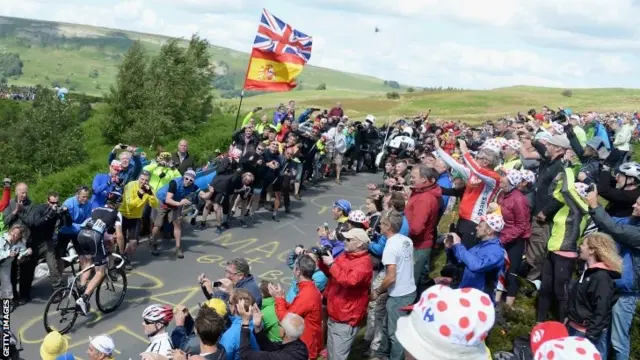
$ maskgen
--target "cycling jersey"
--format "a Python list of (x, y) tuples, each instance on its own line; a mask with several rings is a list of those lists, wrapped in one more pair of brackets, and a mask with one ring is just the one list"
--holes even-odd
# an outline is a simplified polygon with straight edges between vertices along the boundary
[(165, 356), (169, 357), (169, 351), (173, 349), (173, 345), (169, 333), (165, 332), (154, 335), (156, 336), (149, 337), (151, 342), (145, 351), (145, 352), (156, 353)]
[(114, 233), (117, 226), (121, 226), (122, 220), (121, 214), (115, 209), (104, 207), (100, 207), (93, 210), (91, 214), (91, 218), (84, 223), (78, 235), (77, 242), (78, 247), (76, 250), (79, 256), (85, 256), (93, 258), (94, 265), (99, 266), (103, 265), (107, 263), (107, 252), (104, 243), (105, 237), (112, 237), (109, 235)]
[(462, 165), (441, 149), (437, 149), (437, 155), (448, 165), (454, 170), (459, 172), (464, 178), (466, 182), (466, 187), (459, 206), (459, 216), (463, 219), (472, 221), (477, 224), (480, 222), (480, 217), (485, 215), (489, 205), (495, 198), (499, 189), (500, 176), (497, 172), (480, 167), (469, 153), (464, 154), (463, 158), (467, 166)]

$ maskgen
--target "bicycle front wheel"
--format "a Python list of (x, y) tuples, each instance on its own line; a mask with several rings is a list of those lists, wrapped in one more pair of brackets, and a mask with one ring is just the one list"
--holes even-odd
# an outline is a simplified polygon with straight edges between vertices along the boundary
[(105, 314), (115, 311), (122, 303), (127, 291), (127, 279), (125, 270), (122, 268), (119, 269), (114, 267), (108, 270), (107, 273), (99, 285), (96, 294), (96, 305), (101, 312)]
[[(48, 300), (45, 307), (43, 319), (45, 329), (48, 333), (53, 331), (57, 331), (61, 334), (67, 333), (75, 323), (78, 317), (77, 306), (75, 302), (77, 297), (75, 294), (69, 295), (70, 288), (60, 288), (55, 291)], [(57, 326), (55, 315), (59, 315), (59, 321), (60, 326)], [(65, 321), (69, 321), (67, 325), (62, 325)]]

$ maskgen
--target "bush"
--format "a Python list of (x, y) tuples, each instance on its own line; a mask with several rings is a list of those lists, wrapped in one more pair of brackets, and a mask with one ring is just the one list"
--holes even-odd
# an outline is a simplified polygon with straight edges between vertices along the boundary
[(316, 90), (326, 90), (327, 87), (325, 83), (323, 83), (319, 84), (316, 88)]
[(572, 97), (573, 93), (572, 95), (572, 90), (568, 89), (566, 89), (562, 91), (562, 95), (566, 97)]
[(401, 87), (400, 86), (398, 82), (393, 80), (385, 80), (384, 83), (384, 85), (389, 86), (389, 87), (397, 89)]
[(387, 99), (398, 99), (400, 98), (400, 94), (397, 92), (387, 92), (386, 95)]
[(18, 77), (22, 75), (23, 63), (20, 58), (19, 54), (15, 53), (6, 53), (0, 55), (0, 75), (8, 77)]
[(410, 87), (407, 89), (408, 94), (409, 93), (410, 93), (414, 92), (414, 88)]
[(94, 79), (98, 78), (99, 74), (99, 73), (97, 69), (93, 69), (89, 74), (89, 77), (93, 79)]

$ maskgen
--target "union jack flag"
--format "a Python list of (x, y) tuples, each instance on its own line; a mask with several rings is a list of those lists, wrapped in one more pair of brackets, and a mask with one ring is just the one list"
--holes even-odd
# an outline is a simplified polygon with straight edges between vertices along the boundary
[(266, 52), (274, 52), (277, 54), (288, 54), (300, 57), (305, 63), (310, 60), (312, 48), (312, 37), (292, 28), (291, 26), (274, 16), (265, 9), (263, 9), (257, 35), (255, 38), (253, 47)]

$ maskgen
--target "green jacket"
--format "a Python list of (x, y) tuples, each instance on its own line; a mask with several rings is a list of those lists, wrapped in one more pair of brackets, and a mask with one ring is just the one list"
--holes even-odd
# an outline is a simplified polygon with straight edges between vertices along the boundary
[(177, 168), (170, 168), (163, 166), (161, 166), (157, 163), (154, 162), (146, 166), (145, 166), (143, 170), (150, 172), (151, 176), (150, 177), (149, 184), (155, 194), (161, 188), (166, 185), (172, 180), (182, 176)]
[(554, 198), (563, 204), (562, 208), (556, 213), (553, 219), (553, 223), (551, 235), (548, 241), (548, 251), (566, 251), (577, 252), (578, 240), (581, 238), (587, 223), (588, 213), (588, 206), (577, 192), (575, 188), (575, 176), (572, 168), (565, 168), (554, 181), (556, 185), (553, 195)]
[(279, 321), (275, 311), (275, 300), (272, 296), (268, 298), (262, 298), (261, 310), (263, 317), (263, 326), (267, 333), (267, 337), (273, 342), (281, 342), (280, 329)]

